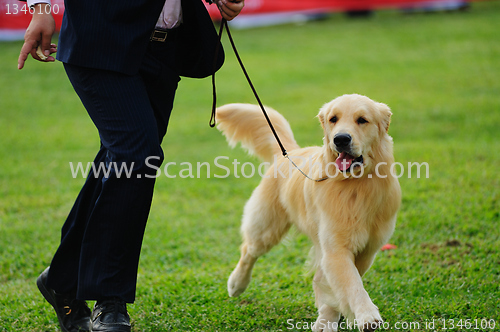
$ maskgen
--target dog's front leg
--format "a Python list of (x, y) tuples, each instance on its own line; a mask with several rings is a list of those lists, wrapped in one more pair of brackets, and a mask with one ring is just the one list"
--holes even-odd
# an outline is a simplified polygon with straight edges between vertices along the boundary
[(365, 289), (364, 289), (361, 277), (355, 264), (355, 259), (353, 253), (346, 248), (325, 247), (323, 242), (322, 246), (324, 251), (321, 263), (325, 276), (335, 296), (336, 300), (340, 305), (340, 311), (350, 317), (354, 313), (355, 323), (361, 331), (374, 331), (382, 323), (382, 319), (379, 313), (378, 308), (374, 305)]
[(316, 301), (316, 306), (318, 309), (318, 317), (312, 329), (313, 332), (338, 332), (338, 324), (340, 317), (340, 313), (329, 304), (331, 295), (331, 290), (325, 277), (321, 267), (318, 267), (313, 280), (313, 285)]

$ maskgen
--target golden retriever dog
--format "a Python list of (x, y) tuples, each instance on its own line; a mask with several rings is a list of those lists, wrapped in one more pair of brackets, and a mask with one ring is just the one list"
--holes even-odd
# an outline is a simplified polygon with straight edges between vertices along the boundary
[[(252, 269), (258, 258), (277, 245), (293, 224), (313, 241), (312, 253), (315, 272), (313, 286), (318, 314), (316, 322), (312, 326), (313, 331), (337, 331), (341, 313), (362, 331), (372, 331), (378, 328), (383, 321), (379, 312), (363, 286), (362, 277), (371, 266), (378, 251), (388, 240), (393, 232), (401, 199), (401, 192), (397, 178), (391, 175), (390, 168), (394, 162), (392, 140), (388, 133), (392, 113), (388, 106), (357, 94), (341, 96), (324, 105), (319, 112), (318, 117), (324, 132), (323, 146), (300, 148), (295, 140), (289, 124), (282, 115), (270, 108), (265, 108), (290, 157), (303, 172), (313, 179), (308, 179), (284, 157), (259, 107), (247, 104), (228, 104), (217, 109), (218, 128), (233, 146), (240, 142), (245, 149), (272, 164), (245, 205), (241, 229), (243, 241), (240, 260), (228, 279), (228, 291), (230, 296), (235, 297), (243, 293), (250, 283)], [(312, 181), (326, 177), (323, 181)]]

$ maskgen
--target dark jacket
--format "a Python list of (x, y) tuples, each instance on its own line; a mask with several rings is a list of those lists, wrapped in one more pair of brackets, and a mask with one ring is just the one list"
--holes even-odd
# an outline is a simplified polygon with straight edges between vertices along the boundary
[[(57, 59), (63, 62), (85, 67), (115, 71), (127, 74), (136, 74), (147, 48), (150, 37), (166, 0), (65, 0), (65, 11), (61, 28), (58, 47)], [(201, 0), (182, 0), (183, 18), (183, 23), (179, 28), (178, 49), (180, 53), (179, 74), (183, 76), (200, 78), (208, 76), (213, 73), (216, 49), (219, 42), (212, 22)], [(215, 69), (222, 67), (224, 57), (221, 46)]]

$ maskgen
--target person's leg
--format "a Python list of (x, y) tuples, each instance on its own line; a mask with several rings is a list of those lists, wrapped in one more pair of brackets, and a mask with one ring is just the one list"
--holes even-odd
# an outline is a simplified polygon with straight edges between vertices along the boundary
[[(69, 294), (73, 293), (76, 296), (81, 246), (87, 223), (94, 206), (100, 194), (102, 187), (102, 178), (103, 174), (97, 177), (91, 172), (90, 172), (61, 230), (61, 243), (52, 260), (47, 278), (50, 282), (48, 286), (59, 293)], [(102, 146), (93, 162), (95, 166), (105, 162), (106, 149)]]
[[(88, 209), (83, 209), (74, 220), (87, 219), (83, 232), (79, 260), (77, 296), (81, 299), (92, 300), (115, 297), (127, 302), (133, 302), (135, 298), (137, 268), (142, 240), (152, 198), (155, 170), (152, 165), (158, 167), (163, 159), (163, 155), (159, 142), (156, 119), (143, 81), (140, 75), (130, 76), (112, 72), (83, 68), (65, 64), (68, 76), (99, 131), (103, 148), (105, 167), (111, 171), (108, 176), (101, 175), (91, 181), (100, 180), (93, 185), (94, 192), (85, 196), (95, 198), (95, 204)], [(54, 270), (49, 279), (49, 285), (57, 289), (58, 285), (72, 283), (63, 276), (55, 273), (66, 265), (61, 261), (61, 266), (53, 265)], [(75, 228), (75, 233), (82, 233), (81, 229), (72, 221), (65, 229)], [(66, 246), (73, 247), (64, 238), (58, 251), (64, 251)], [(72, 231), (65, 233), (69, 240), (72, 236)]]
[[(87, 310), (84, 299), (100, 299), (102, 304), (95, 309), (106, 312), (109, 306), (121, 309), (123, 319), (113, 316), (110, 321), (105, 314), (92, 324), (94, 329), (114, 327), (128, 331), (130, 327), (125, 304), (117, 300), (132, 302), (135, 296), (135, 285), (140, 249), (145, 225), (151, 202), (155, 169), (150, 165), (159, 166), (163, 158), (160, 143), (165, 134), (179, 77), (175, 65), (175, 48), (171, 37), (167, 43), (150, 45), (139, 75), (132, 77), (120, 74), (66, 65), (68, 75), (99, 131), (101, 138), (101, 148), (94, 161), (95, 169), (104, 166), (99, 173), (90, 173), (62, 229), (61, 243), (49, 268), (36, 280), (44, 296), (55, 308), (63, 329), (67, 324), (67, 301), (74, 301), (78, 290), (78, 305)], [(88, 319), (89, 313), (79, 310), (73, 321)], [(54, 301), (61, 297), (54, 290), (65, 295), (61, 301)], [(148, 164), (144, 161), (150, 156), (154, 157)], [(128, 167), (120, 174), (119, 169), (123, 166)], [(111, 170), (106, 176), (103, 170)], [(113, 301), (103, 301), (109, 298)]]
[[(37, 279), (37, 286), (44, 297), (54, 308), (62, 331), (91, 331), (91, 312), (85, 301), (76, 299), (76, 291), (79, 267), (79, 260), (81, 249), (81, 244), (89, 215), (101, 191), (101, 183), (102, 177), (95, 177), (90, 174), (87, 179), (77, 198), (75, 203), (62, 229), (61, 242), (59, 248), (54, 256), (50, 267), (43, 271)], [(106, 150), (102, 147), (94, 160), (94, 164), (98, 164), (104, 161)], [(48, 280), (51, 278), (52, 282), (49, 286)], [(52, 278), (48, 276), (52, 274)]]
[(158, 135), (161, 142), (166, 133), (177, 87), (180, 80), (178, 71), (179, 69), (176, 63), (176, 46), (177, 30), (173, 29), (168, 32), (168, 37), (164, 42), (152, 41), (150, 42), (146, 56), (140, 71), (140, 74), (143, 79), (157, 122)]

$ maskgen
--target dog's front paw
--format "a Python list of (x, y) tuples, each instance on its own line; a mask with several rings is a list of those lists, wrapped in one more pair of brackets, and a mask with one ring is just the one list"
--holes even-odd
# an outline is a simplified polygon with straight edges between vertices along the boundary
[(228, 289), (228, 293), (230, 297), (236, 297), (240, 295), (245, 291), (249, 284), (251, 279), (251, 277), (249, 274), (245, 274), (241, 272), (241, 268), (240, 270), (238, 266), (231, 274), (228, 280), (228, 284), (227, 285)]
[(363, 332), (371, 332), (376, 330), (380, 327), (383, 322), (383, 321), (378, 311), (379, 310), (374, 309), (371, 313), (366, 313), (356, 318), (359, 329)]

